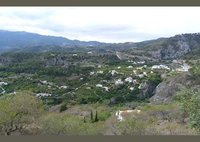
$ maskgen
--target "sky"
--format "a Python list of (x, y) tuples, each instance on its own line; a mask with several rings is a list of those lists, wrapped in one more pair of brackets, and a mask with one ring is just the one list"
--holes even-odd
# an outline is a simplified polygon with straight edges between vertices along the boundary
[(146, 40), (156, 39), (162, 37), (169, 37), (173, 36), (177, 34), (188, 33), (200, 33), (200, 19), (198, 16), (200, 12), (200, 7), (0, 7), (0, 30), (19, 31), (23, 31), (41, 34), (44, 35), (63, 36), (69, 39), (76, 39), (86, 41), (97, 41), (111, 43), (134, 42), (138, 42)]

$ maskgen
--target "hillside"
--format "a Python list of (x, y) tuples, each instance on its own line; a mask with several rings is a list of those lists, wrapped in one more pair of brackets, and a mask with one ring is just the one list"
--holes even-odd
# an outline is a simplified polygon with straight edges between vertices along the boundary
[(131, 54), (136, 55), (144, 55), (149, 57), (153, 59), (162, 60), (172, 60), (182, 56), (183, 55), (192, 51), (194, 51), (200, 48), (200, 34), (198, 33), (194, 34), (185, 34), (177, 35), (173, 37), (162, 39), (136, 49), (134, 49), (131, 53)]

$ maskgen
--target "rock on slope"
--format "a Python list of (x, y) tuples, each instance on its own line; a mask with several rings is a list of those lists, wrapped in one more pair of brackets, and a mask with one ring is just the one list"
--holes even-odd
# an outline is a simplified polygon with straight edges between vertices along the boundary
[(172, 101), (173, 96), (177, 91), (180, 85), (181, 84), (186, 85), (191, 84), (192, 80), (191, 80), (187, 77), (188, 73), (181, 73), (183, 74), (179, 74), (168, 78), (164, 81), (159, 84), (156, 88), (154, 92), (155, 92), (155, 95), (149, 99), (151, 100), (149, 101), (156, 102), (154, 101), (159, 102), (168, 102)]

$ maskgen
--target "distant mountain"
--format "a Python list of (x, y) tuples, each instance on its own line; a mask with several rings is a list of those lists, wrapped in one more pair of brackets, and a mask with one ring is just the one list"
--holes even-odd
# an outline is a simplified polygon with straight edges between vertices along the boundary
[(138, 58), (138, 55), (143, 57), (146, 56), (153, 59), (158, 60), (171, 60), (181, 56), (191, 51), (195, 51), (200, 48), (200, 33), (188, 34), (184, 34), (178, 35), (168, 38), (160, 38), (158, 39), (139, 42), (112, 43), (104, 43), (96, 41), (91, 41), (85, 42), (87, 41), (72, 40), (62, 37), (50, 36), (46, 36), (32, 33), (24, 32), (16, 32), (10, 31), (0, 30), (0, 53), (5, 52), (53, 52), (57, 51), (61, 52), (68, 51), (79, 51), (90, 52), (88, 51), (97, 52), (125, 52), (129, 54), (136, 55)]
[(115, 43), (106, 43), (95, 41), (88, 41), (90, 42), (76, 40), (72, 40), (62, 37), (50, 36), (46, 36), (33, 33), (24, 32), (18, 31), (10, 31), (0, 30), (0, 53), (5, 52), (44, 52), (65, 51), (83, 51), (104, 52), (109, 52), (124, 51), (134, 49), (140, 47), (145, 46), (160, 39), (146, 41), (134, 43), (135, 42)]
[(65, 46), (65, 47), (70, 46), (97, 46), (108, 45), (110, 44), (94, 41), (88, 41), (90, 42), (75, 40), (71, 40), (63, 37), (47, 36), (37, 34), (33, 33), (15, 31), (10, 31), (0, 30), (0, 50), (1, 52), (9, 48), (18, 47), (36, 46), (40, 45), (41, 46), (48, 45)]

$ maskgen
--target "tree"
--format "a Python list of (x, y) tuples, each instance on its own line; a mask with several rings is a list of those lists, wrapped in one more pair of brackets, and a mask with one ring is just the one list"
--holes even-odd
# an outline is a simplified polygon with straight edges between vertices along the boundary
[(93, 111), (91, 111), (91, 122), (93, 122)]
[(176, 98), (180, 103), (180, 107), (181, 113), (184, 118), (188, 117), (189, 118), (189, 122), (192, 127), (196, 129), (200, 132), (200, 92), (195, 92), (191, 90), (186, 88), (187, 87), (182, 86), (180, 91), (177, 93)]
[(19, 92), (19, 93), (13, 96), (5, 95), (1, 97), (0, 98), (0, 133), (4, 135), (11, 135), (11, 133), (16, 131), (21, 132), (27, 126), (35, 121), (43, 112), (44, 111), (42, 102), (31, 94), (30, 92)]
[(96, 112), (95, 118), (94, 122), (98, 122), (98, 115), (96, 110)]

